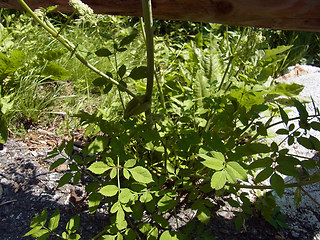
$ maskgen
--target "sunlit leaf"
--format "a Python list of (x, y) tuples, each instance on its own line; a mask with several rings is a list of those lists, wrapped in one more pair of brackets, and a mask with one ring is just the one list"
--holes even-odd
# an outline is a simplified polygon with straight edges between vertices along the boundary
[(214, 173), (211, 179), (211, 187), (216, 190), (222, 189), (225, 185), (226, 181), (226, 175), (224, 171), (219, 171)]
[(145, 183), (149, 183), (153, 182), (153, 179), (151, 173), (145, 168), (141, 166), (136, 166), (136, 167), (128, 169), (132, 175), (133, 178), (138, 182)]
[(103, 187), (102, 187), (99, 192), (103, 195), (106, 196), (114, 196), (118, 193), (119, 189), (116, 185), (107, 185)]
[(93, 164), (89, 165), (91, 166), (87, 169), (96, 174), (102, 174), (108, 170), (112, 168), (112, 167), (109, 166), (103, 162), (99, 161), (100, 162), (94, 162)]
[(52, 215), (50, 219), (48, 224), (48, 228), (53, 231), (57, 228), (59, 224), (60, 216), (59, 209), (56, 209)]

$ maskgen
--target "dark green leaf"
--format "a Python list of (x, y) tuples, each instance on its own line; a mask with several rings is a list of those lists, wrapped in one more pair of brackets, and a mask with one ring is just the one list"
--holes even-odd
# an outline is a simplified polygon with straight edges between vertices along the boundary
[(309, 116), (307, 111), (305, 107), (304, 107), (302, 103), (297, 100), (294, 100), (294, 104), (297, 109), (299, 113), (300, 119), (304, 121), (307, 121), (308, 116)]
[(67, 144), (65, 148), (65, 153), (69, 156), (71, 156), (73, 152), (74, 142), (73, 138), (72, 140), (70, 140)]
[(287, 113), (279, 106), (278, 106), (280, 111), (280, 115), (282, 119), (283, 123), (284, 122), (287, 126), (288, 124), (289, 119)]
[(147, 77), (147, 71), (148, 71), (146, 66), (139, 66), (141, 67), (136, 67), (133, 69), (129, 75), (129, 77), (135, 80), (137, 80), (142, 79)]
[(123, 65), (119, 68), (118, 73), (119, 77), (122, 79), (126, 72), (126, 67), (127, 66)]
[(123, 86), (121, 87), (123, 88), (119, 87), (119, 90), (123, 92), (124, 91), (126, 90), (123, 90), (127, 88), (127, 86), (126, 81), (125, 83), (122, 79), (119, 83), (119, 85)]
[(270, 179), (270, 183), (272, 187), (275, 191), (279, 197), (282, 197), (284, 192), (285, 187), (284, 189), (285, 184), (283, 178), (279, 175), (275, 173), (274, 173)]
[(88, 200), (89, 202), (89, 210), (92, 215), (96, 210), (100, 204), (100, 203), (103, 198), (103, 197), (100, 193), (94, 192), (92, 193), (91, 193)]
[(276, 132), (276, 134), (281, 135), (288, 135), (289, 133), (290, 132), (286, 129), (278, 129)]
[(105, 78), (103, 77), (100, 77), (96, 78), (94, 81), (93, 79), (93, 83), (92, 81), (93, 85), (101, 87), (102, 86), (108, 85), (110, 82)]
[(101, 136), (97, 136), (93, 142), (88, 146), (88, 149), (89, 153), (95, 153), (102, 152), (104, 149), (108, 147), (109, 143), (109, 139), (107, 137)]
[(311, 135), (310, 135), (309, 139), (313, 146), (313, 149), (317, 151), (320, 151), (320, 141), (315, 137)]
[(66, 230), (67, 230), (69, 234), (74, 233), (76, 232), (79, 226), (80, 220), (79, 216), (75, 216), (71, 218), (68, 222), (66, 226)]
[(108, 83), (103, 90), (104, 94), (108, 94), (111, 90), (113, 86), (113, 84), (112, 83)]
[(120, 46), (124, 46), (129, 44), (133, 42), (133, 41), (136, 37), (137, 36), (137, 32), (132, 32), (132, 33), (121, 40), (120, 45)]
[(255, 179), (255, 183), (258, 183), (263, 181), (267, 179), (273, 174), (274, 170), (273, 168), (269, 167), (267, 167), (258, 174)]
[(112, 39), (112, 35), (106, 32), (102, 33), (99, 33), (99, 35), (108, 40), (111, 40)]
[(72, 173), (67, 173), (63, 175), (59, 181), (57, 188), (59, 188), (68, 183), (69, 183), (69, 182), (73, 176)]
[(299, 144), (308, 149), (313, 150), (314, 147), (311, 141), (310, 140), (310, 139), (303, 137), (299, 137), (297, 140)]
[(318, 131), (320, 131), (320, 122), (316, 122), (314, 121), (310, 123), (310, 127), (315, 130)]
[(163, 213), (168, 212), (166, 211), (173, 209), (177, 204), (179, 202), (166, 194), (159, 200), (159, 201), (157, 205), (158, 205), (158, 209)]
[(111, 51), (105, 48), (102, 48), (98, 50), (94, 53), (99, 57), (107, 57), (111, 55), (112, 55)]
[(41, 73), (44, 76), (50, 77), (51, 79), (56, 80), (65, 80), (71, 78), (71, 76), (70, 72), (61, 66), (57, 64), (52, 62), (48, 62), (44, 69)]
[(294, 202), (296, 206), (297, 209), (299, 205), (300, 204), (302, 199), (301, 192), (301, 188), (299, 187), (297, 187), (295, 193), (294, 198)]
[(61, 158), (57, 159), (54, 163), (52, 163), (50, 167), (50, 171), (54, 169), (59, 166), (65, 162), (66, 162), (67, 159), (65, 158)]

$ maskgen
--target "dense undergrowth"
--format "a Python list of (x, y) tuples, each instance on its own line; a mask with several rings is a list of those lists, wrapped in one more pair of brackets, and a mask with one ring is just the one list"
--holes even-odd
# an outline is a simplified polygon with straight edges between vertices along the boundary
[[(82, 127), (86, 129), (84, 134), (94, 140), (82, 150), (81, 155), (73, 155), (73, 141), (61, 145), (49, 155), (53, 157), (64, 151), (69, 158), (61, 158), (52, 165), (52, 169), (67, 161), (70, 170), (61, 178), (58, 188), (70, 182), (77, 185), (83, 178), (89, 178), (92, 183), (86, 187), (90, 213), (94, 213), (102, 204), (109, 203), (110, 222), (95, 239), (187, 239), (196, 227), (193, 220), (185, 227), (175, 231), (163, 217), (164, 212), (176, 216), (176, 209), (183, 203), (198, 211), (196, 217), (203, 225), (209, 222), (213, 205), (208, 196), (222, 196), (234, 207), (240, 209), (236, 213), (235, 224), (240, 229), (245, 218), (253, 213), (251, 200), (241, 189), (246, 187), (256, 189), (258, 198), (256, 208), (270, 224), (276, 227), (285, 227), (283, 216), (279, 212), (272, 194), (262, 194), (262, 189), (272, 189), (281, 197), (286, 187), (297, 187), (295, 198), (297, 205), (301, 198), (301, 186), (319, 181), (318, 173), (305, 178), (297, 166), (307, 170), (315, 168), (317, 164), (314, 160), (290, 155), (287, 150), (268, 138), (268, 130), (274, 117), (280, 116), (285, 127), (277, 133), (286, 135), (289, 146), (296, 142), (309, 149), (320, 150), (320, 141), (307, 135), (309, 129), (320, 130), (319, 112), (315, 106), (315, 115), (310, 115), (296, 96), (302, 90), (302, 86), (284, 84), (274, 85), (273, 80), (291, 65), (298, 63), (319, 64), (319, 38), (317, 34), (276, 31), (211, 24), (154, 20), (154, 50), (155, 82), (152, 93), (152, 101), (143, 106), (146, 97), (148, 72), (146, 53), (146, 39), (143, 22), (137, 18), (94, 15), (69, 17), (62, 14), (41, 15), (43, 22), (57, 29), (59, 34), (73, 43), (73, 50), (64, 48), (60, 41), (50, 35), (25, 13), (1, 9), (0, 16), (0, 106), (1, 113), (0, 142), (5, 142), (8, 136), (8, 128), (29, 127), (54, 118), (64, 112), (65, 120), (62, 125), (75, 129)], [(46, 226), (47, 213), (46, 210), (32, 220), (29, 234), (39, 239), (46, 239), (51, 233), (62, 239), (80, 239), (77, 233), (78, 217), (71, 218), (63, 234), (55, 233), (60, 215), (58, 210), (54, 212)], [(299, 112), (299, 124), (292, 123), (279, 96), (287, 99), (286, 104), (296, 107)], [(101, 70), (102, 76), (88, 69), (75, 57), (77, 53), (89, 64)], [(283, 175), (292, 176), (298, 183), (284, 183)], [(263, 186), (258, 183), (270, 179), (270, 186)]]

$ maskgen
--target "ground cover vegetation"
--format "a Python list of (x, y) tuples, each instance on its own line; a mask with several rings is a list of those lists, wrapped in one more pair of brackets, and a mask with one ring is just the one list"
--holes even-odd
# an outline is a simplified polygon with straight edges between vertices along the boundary
[[(271, 190), (281, 197), (287, 187), (298, 187), (294, 197), (298, 206), (305, 185), (320, 181), (318, 172), (312, 175), (301, 174), (319, 165), (313, 159), (292, 155), (279, 144), (272, 141), (268, 129), (276, 124), (284, 126), (277, 133), (285, 136), (289, 146), (296, 142), (309, 149), (320, 150), (320, 141), (314, 137), (306, 135), (310, 129), (320, 130), (318, 106), (311, 116), (297, 96), (302, 89), (301, 85), (284, 83), (276, 85), (272, 81), (289, 66), (298, 63), (319, 64), (319, 35), (311, 33), (297, 33), (199, 23), (154, 20), (153, 24), (147, 0), (144, 7), (144, 20), (137, 18), (94, 15), (87, 8), (87, 14), (78, 9), (70, 16), (50, 12), (55, 8), (43, 9), (29, 14), (1, 9), (0, 16), (0, 142), (4, 143), (8, 137), (8, 128), (26, 128), (60, 116), (63, 111), (63, 127), (71, 129), (84, 128), (84, 135), (93, 139), (82, 150), (80, 154), (74, 155), (73, 140), (64, 143), (48, 154), (52, 158), (65, 151), (67, 158), (60, 158), (52, 164), (51, 169), (68, 162), (69, 170), (60, 180), (58, 188), (70, 182), (76, 184), (83, 182), (89, 183), (86, 188), (90, 214), (94, 212), (103, 205), (108, 206), (106, 214), (110, 215), (110, 221), (94, 239), (188, 239), (196, 231), (200, 240), (206, 236), (199, 226), (208, 223), (214, 207), (211, 199), (217, 196), (222, 197), (237, 209), (235, 223), (239, 229), (247, 217), (257, 211), (274, 227), (285, 227), (285, 218), (280, 213)], [(47, 239), (51, 234), (60, 239), (77, 239), (81, 237), (77, 232), (79, 216), (70, 219), (63, 234), (56, 232), (60, 216), (58, 209), (49, 217), (45, 208), (42, 213), (33, 218), (30, 225), (31, 229), (27, 234), (39, 239)], [(182, 204), (196, 210), (196, 218), (180, 229), (163, 217), (166, 212), (177, 219), (177, 213)], [(299, 113), (299, 124), (291, 122), (285, 110), (287, 105), (296, 107)], [(255, 205), (242, 188), (256, 189)], [(297, 182), (284, 182), (284, 175), (292, 177)], [(274, 117), (280, 117), (281, 121), (273, 123)], [(260, 183), (269, 179), (267, 186)]]

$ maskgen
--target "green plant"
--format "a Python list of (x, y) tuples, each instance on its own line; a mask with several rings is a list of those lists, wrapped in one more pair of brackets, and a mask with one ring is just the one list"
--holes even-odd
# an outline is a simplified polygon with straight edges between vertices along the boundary
[[(313, 169), (318, 164), (313, 160), (291, 155), (277, 143), (261, 141), (268, 136), (267, 130), (276, 124), (286, 124), (285, 128), (279, 130), (278, 134), (286, 135), (289, 145), (296, 141), (308, 149), (319, 150), (319, 142), (313, 137), (305, 137), (309, 129), (319, 130), (319, 112), (310, 116), (304, 107), (295, 97), (301, 90), (301, 86), (284, 84), (268, 87), (263, 85), (276, 70), (279, 62), (283, 62), (287, 52), (292, 46), (283, 46), (258, 52), (256, 48), (263, 45), (263, 39), (260, 34), (248, 29), (240, 29), (240, 32), (226, 32), (221, 35), (217, 34), (214, 26), (205, 36), (199, 33), (192, 37), (193, 41), (189, 44), (179, 44), (172, 48), (163, 45), (155, 55), (166, 60), (164, 52), (169, 51), (171, 55), (168, 62), (154, 62), (151, 9), (151, 0), (143, 0), (147, 51), (147, 66), (129, 66), (119, 63), (119, 53), (128, 51), (127, 47), (138, 37), (136, 32), (118, 37), (111, 37), (103, 32), (99, 35), (109, 43), (95, 51), (96, 56), (107, 60), (113, 68), (113, 73), (100, 71), (85, 58), (75, 45), (69, 41), (42, 15), (42, 19), (36, 16), (23, 1), (19, 0), (32, 16), (55, 38), (60, 42), (82, 63), (99, 76), (93, 80), (92, 84), (100, 88), (104, 94), (110, 92), (113, 85), (123, 107), (124, 117), (109, 116), (110, 111), (102, 108), (93, 113), (80, 112), (77, 116), (86, 128), (85, 134), (93, 139), (78, 155), (73, 155), (73, 140), (64, 143), (49, 154), (49, 159), (65, 152), (67, 157), (56, 160), (51, 166), (51, 170), (68, 161), (70, 171), (63, 175), (58, 184), (58, 188), (70, 182), (79, 183), (82, 176), (89, 176), (93, 182), (85, 188), (89, 195), (89, 211), (93, 214), (102, 203), (109, 203), (110, 224), (92, 239), (186, 239), (196, 227), (192, 221), (185, 228), (173, 231), (174, 227), (162, 215), (166, 213), (177, 218), (177, 212), (180, 204), (187, 204), (197, 211), (196, 217), (203, 225), (209, 222), (214, 204), (205, 196), (214, 195), (226, 196), (230, 204), (241, 209), (235, 221), (237, 227), (241, 227), (245, 218), (252, 213), (251, 200), (241, 189), (273, 190), (281, 197), (287, 187), (297, 187), (296, 202), (300, 200), (304, 185), (320, 181), (318, 173), (307, 177), (301, 175), (298, 166), (304, 170)], [(72, 225), (66, 228), (68, 232), (61, 235), (55, 233), (58, 216), (56, 211), (46, 227), (47, 214), (45, 210), (41, 215), (34, 218), (31, 224), (32, 230), (26, 234), (43, 240), (53, 233), (60, 239), (80, 239)], [(268, 194), (256, 205), (268, 222), (275, 226), (284, 226), (282, 215), (277, 215), (279, 211), (273, 199)], [(286, 95), (299, 112), (299, 126), (289, 124), (294, 119), (290, 119), (275, 96)], [(297, 183), (285, 183), (281, 174), (297, 179)], [(124, 92), (133, 98), (125, 105)], [(281, 116), (281, 122), (271, 123), (274, 116)], [(135, 86), (145, 86), (141, 95)], [(271, 185), (259, 185), (268, 178)], [(254, 178), (254, 183), (249, 184), (248, 177)], [(153, 76), (158, 84), (153, 87)], [(262, 121), (264, 114), (268, 116), (266, 121)], [(147, 78), (146, 85), (140, 80)], [(153, 73), (155, 63), (157, 72)], [(70, 222), (77, 222), (75, 217)], [(147, 217), (150, 221), (142, 221)], [(161, 44), (161, 38), (156, 40)], [(145, 112), (145, 117), (139, 114)]]

